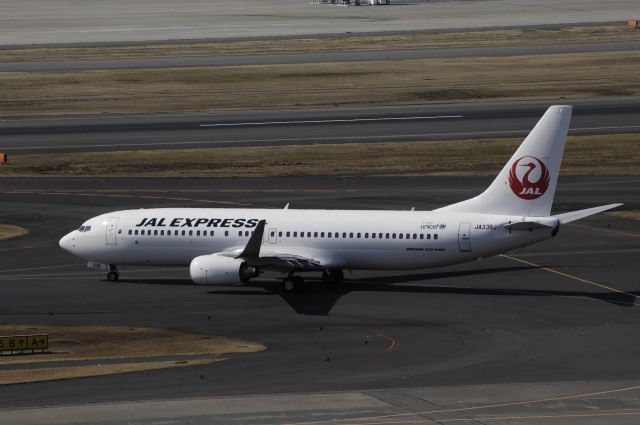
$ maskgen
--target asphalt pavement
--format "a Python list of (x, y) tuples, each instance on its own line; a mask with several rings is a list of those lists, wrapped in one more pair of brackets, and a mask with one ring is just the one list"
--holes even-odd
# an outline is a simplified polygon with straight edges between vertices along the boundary
[(551, 104), (574, 104), (574, 110), (570, 135), (633, 133), (640, 131), (640, 97), (613, 97), (615, 98), (561, 99), (517, 102), (485, 102), (430, 105), (374, 106), (272, 110), (247, 110), (214, 112), (153, 114), (119, 114), (92, 116), (31, 117), (0, 120), (0, 152), (21, 153), (103, 151), (244, 146), (268, 146), (403, 141), (481, 139), (503, 137), (524, 137)]
[[(91, 216), (113, 210), (141, 207), (242, 205), (279, 208), (290, 202), (292, 208), (431, 209), (472, 196), (486, 187), (491, 177), (457, 177), (362, 178), (354, 176), (247, 179), (1, 179), (0, 222), (28, 227), (31, 235), (0, 243), (0, 314), (4, 323), (56, 323), (162, 327), (236, 336), (264, 343), (269, 349), (260, 353), (236, 356), (210, 365), (89, 378), (4, 386), (0, 392), (0, 417), (12, 423), (154, 423), (171, 420), (182, 423), (299, 423), (351, 419), (354, 423), (463, 420), (472, 423), (542, 423), (581, 424), (632, 424), (640, 414), (640, 354), (637, 263), (640, 258), (640, 222), (602, 215), (562, 227), (556, 238), (510, 254), (452, 267), (404, 272), (348, 272), (343, 286), (328, 289), (311, 273), (307, 290), (293, 295), (281, 293), (277, 276), (265, 276), (250, 286), (198, 286), (190, 283), (187, 269), (123, 267), (119, 283), (107, 282), (102, 273), (90, 270), (56, 245), (59, 238)], [(640, 209), (639, 177), (582, 177), (560, 178), (554, 209), (560, 212), (614, 202), (626, 202), (625, 209)]]
[(640, 47), (640, 41), (530, 45), (486, 47), (388, 50), (273, 54), (231, 55), (192, 56), (157, 58), (127, 59), (116, 58), (88, 60), (53, 60), (0, 62), (0, 72), (50, 72), (123, 69), (148, 69), (171, 68), (213, 67), (260, 65), (299, 64), (334, 62), (383, 61), (396, 60), (443, 59), (474, 57), (495, 57), (552, 54), (585, 53), (624, 51), (637, 51)]

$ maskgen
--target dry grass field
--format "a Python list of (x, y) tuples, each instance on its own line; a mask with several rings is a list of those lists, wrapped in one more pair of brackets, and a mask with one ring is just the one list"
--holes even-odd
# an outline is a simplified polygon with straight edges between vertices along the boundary
[[(369, 175), (492, 175), (497, 173), (521, 141), (513, 139), (433, 142), (404, 142), (285, 146), (281, 147), (223, 148), (176, 150), (155, 150), (33, 155), (15, 155), (11, 157), (11, 163), (0, 168), (0, 176), (137, 176), (160, 177), (247, 177), (350, 174)], [(626, 135), (587, 136), (569, 137), (564, 155), (562, 175), (640, 175), (640, 134)]]
[(138, 70), (113, 70), (35, 73), (0, 73), (0, 116), (119, 112), (147, 112), (257, 108), (276, 108), (336, 105), (389, 104), (487, 100), (506, 100), (567, 97), (629, 96), (640, 95), (640, 51), (510, 57), (474, 58), (287, 65)]
[(65, 60), (81, 60), (126, 58), (130, 59), (168, 57), (227, 55), (273, 54), (286, 53), (363, 51), (368, 50), (457, 48), (504, 46), (517, 45), (631, 41), (640, 40), (640, 32), (629, 28), (622, 23), (618, 25), (586, 26), (568, 26), (560, 28), (539, 28), (505, 29), (459, 32), (419, 33), (384, 35), (350, 35), (260, 40), (178, 42), (172, 43), (134, 43), (121, 45), (97, 44), (90, 47), (84, 46), (24, 47), (0, 50), (0, 61)]

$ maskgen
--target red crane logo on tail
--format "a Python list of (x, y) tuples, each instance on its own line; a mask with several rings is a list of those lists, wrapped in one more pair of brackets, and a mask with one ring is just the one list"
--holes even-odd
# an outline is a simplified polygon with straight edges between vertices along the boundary
[(515, 195), (522, 199), (531, 200), (541, 197), (547, 191), (550, 181), (550, 176), (546, 165), (539, 158), (528, 156), (524, 156), (515, 161), (512, 166), (509, 175), (509, 184), (511, 189)]

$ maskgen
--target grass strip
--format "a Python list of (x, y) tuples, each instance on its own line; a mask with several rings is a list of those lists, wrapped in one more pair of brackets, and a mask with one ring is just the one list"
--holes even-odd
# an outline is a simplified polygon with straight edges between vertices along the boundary
[(0, 224), (0, 241), (2, 241), (22, 236), (29, 234), (29, 230), (23, 228), (18, 226), (8, 225), (4, 224)]
[[(366, 143), (327, 145), (302, 145), (275, 147), (242, 147), (199, 149), (153, 150), (59, 154), (13, 155), (10, 164), (0, 167), (0, 176), (104, 176), (169, 177), (250, 177), (359, 174), (364, 175), (493, 175), (499, 171), (522, 140), (513, 139), (484, 140)], [(565, 152), (561, 174), (566, 175), (640, 175), (640, 134), (622, 134), (618, 135), (579, 136), (569, 137)]]
[(356, 35), (323, 37), (306, 37), (282, 39), (223, 41), (197, 41), (166, 43), (137, 43), (118, 45), (97, 44), (88, 46), (69, 45), (65, 46), (41, 46), (5, 49), (0, 50), (0, 61), (80, 60), (109, 59), (121, 58), (134, 59), (169, 57), (297, 53), (310, 52), (336, 52), (378, 50), (457, 48), (505, 46), (518, 45), (633, 41), (640, 40), (640, 31), (628, 27), (622, 22), (617, 25), (583, 26), (577, 25), (553, 28), (543, 28), (527, 27), (519, 29), (501, 29), (457, 32), (417, 33), (360, 36)]
[(483, 100), (502, 100), (640, 95), (640, 51), (506, 57), (442, 59), (289, 65), (247, 66), (208, 68), (134, 70), (109, 70), (39, 73), (0, 73), (0, 115), (9, 116), (29, 115), (180, 111), (328, 106), (348, 105), (426, 103)]
[[(44, 333), (49, 335), (49, 351), (43, 354), (17, 355), (0, 357), (0, 365), (10, 364), (14, 365), (25, 364), (25, 368), (16, 368), (0, 370), (0, 385), (9, 384), (102, 375), (205, 364), (224, 359), (223, 355), (231, 353), (247, 353), (265, 350), (263, 345), (242, 339), (218, 335), (200, 334), (162, 329), (134, 327), (35, 324), (29, 325), (0, 324), (0, 335), (23, 335)], [(50, 362), (95, 360), (97, 364), (102, 361), (115, 359), (124, 360), (119, 362), (90, 365), (71, 365), (51, 366)], [(153, 359), (153, 357), (170, 357), (175, 355), (177, 360), (165, 359)], [(184, 360), (178, 356), (198, 356), (198, 358)], [(47, 363), (46, 367), (37, 367), (39, 363)]]

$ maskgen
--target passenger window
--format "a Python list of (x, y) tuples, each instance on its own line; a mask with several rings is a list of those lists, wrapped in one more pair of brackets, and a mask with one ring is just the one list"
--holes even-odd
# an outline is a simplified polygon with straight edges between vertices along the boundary
[(413, 234), (413, 239), (417, 239), (417, 234)]
[(287, 231), (286, 233), (286, 237), (290, 237), (290, 231)]
[(293, 237), (297, 237), (297, 232), (293, 232)]
[(134, 232), (135, 235), (138, 235), (138, 231), (137, 228)]
[(283, 232), (281, 230), (278, 234), (279, 237), (282, 237), (283, 236)]
[(392, 239), (396, 239), (396, 235), (394, 232), (392, 235)]
[(419, 237), (422, 241), (424, 238), (424, 234), (420, 234), (419, 236), (421, 237)]
[(434, 240), (437, 240), (438, 238), (438, 234), (434, 234)]
[(214, 236), (214, 232), (212, 229), (210, 232), (210, 236)]
[(390, 235), (391, 234), (387, 233), (386, 234), (385, 238), (388, 239), (389, 239)]
[(229, 235), (229, 231), (225, 231), (225, 237), (228, 237)]
[(184, 236), (186, 235), (186, 231), (184, 230), (182, 230), (181, 235)]
[(368, 238), (369, 236), (368, 232), (367, 234), (366, 232), (364, 235), (365, 238)]
[(327, 235), (328, 238), (331, 238), (332, 236), (332, 232), (328, 232)]
[(318, 237), (318, 233), (316, 232), (314, 232), (314, 238), (317, 238)]
[(175, 230), (174, 233), (175, 236), (178, 236), (179, 235), (179, 231), (177, 230)]
[(430, 240), (431, 238), (431, 234), (427, 234), (427, 240)]
[(310, 238), (311, 236), (311, 232), (307, 232), (307, 237)]
[(353, 238), (353, 234), (351, 231), (349, 234), (349, 238)]
[(132, 235), (132, 230), (128, 230), (128, 235)]
[(357, 233), (357, 238), (361, 238), (361, 233)]
[(241, 231), (239, 231), (238, 234), (239, 237), (242, 237), (243, 236), (243, 232)]
[(199, 229), (196, 233), (196, 236), (200, 236), (200, 231)]
[(145, 235), (145, 231), (143, 228), (140, 232), (141, 235)]
[[(374, 240), (376, 238), (376, 234), (374, 233), (372, 233), (371, 236)], [(365, 235), (366, 237), (366, 234)]]
[(347, 237), (347, 233), (345, 232), (342, 233), (342, 238), (346, 238)]
[(300, 237), (303, 238), (304, 236), (304, 232), (300, 232)]
[(325, 237), (325, 233), (323, 232), (322, 231), (320, 235), (322, 239), (323, 238)]

